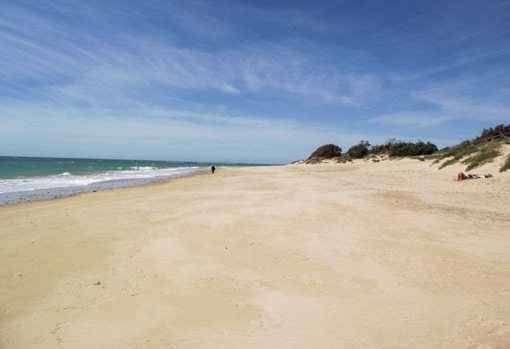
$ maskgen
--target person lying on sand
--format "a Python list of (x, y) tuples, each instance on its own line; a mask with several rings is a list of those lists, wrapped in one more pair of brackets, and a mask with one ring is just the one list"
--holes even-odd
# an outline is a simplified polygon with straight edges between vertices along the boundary
[(460, 181), (468, 179), (488, 178), (493, 176), (490, 174), (483, 175), (471, 174), (467, 174), (467, 175), (462, 172), (459, 172), (457, 177), (457, 181)]

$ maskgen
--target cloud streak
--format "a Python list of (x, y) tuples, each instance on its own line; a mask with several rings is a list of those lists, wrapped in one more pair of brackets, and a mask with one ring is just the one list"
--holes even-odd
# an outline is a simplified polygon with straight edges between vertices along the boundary
[[(94, 84), (101, 86), (110, 93), (137, 87), (142, 89), (153, 84), (159, 84), (178, 90), (188, 89), (195, 90), (208, 89), (228, 94), (275, 93), (297, 101), (303, 99), (320, 99), (324, 102), (350, 104), (359, 94), (360, 85), (351, 74), (347, 76), (333, 67), (315, 67), (316, 56), (283, 44), (270, 44), (242, 45), (233, 50), (228, 48), (211, 52), (189, 48), (182, 48), (172, 44), (138, 35), (124, 35), (113, 33), (114, 42), (89, 35), (74, 34), (71, 24), (60, 24), (59, 28), (46, 21), (39, 20), (37, 14), (21, 11), (2, 22), (8, 30), (0, 34), (2, 52), (8, 52), (2, 59), (4, 78), (9, 80), (34, 79), (37, 87), (55, 89), (55, 84), (45, 84), (45, 80), (56, 79), (60, 98), (65, 96), (66, 91), (70, 91), (71, 97), (77, 97), (77, 91), (81, 89), (83, 94), (90, 93), (92, 99), (98, 98)], [(181, 21), (187, 21), (185, 27), (194, 26), (195, 20), (183, 15)], [(366, 77), (360, 76), (359, 81), (366, 81)], [(205, 31), (209, 30), (206, 23)]]

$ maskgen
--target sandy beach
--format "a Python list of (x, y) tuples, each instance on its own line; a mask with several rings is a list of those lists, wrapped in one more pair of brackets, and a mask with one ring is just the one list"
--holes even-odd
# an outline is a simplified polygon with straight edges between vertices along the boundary
[(0, 348), (372, 348), (510, 348), (510, 172), (499, 173), (493, 164), (474, 171), (495, 174), (492, 178), (455, 182), (458, 165), (439, 170), (428, 161), (408, 160), (362, 161), (349, 164), (305, 165), (220, 169), (213, 175), (205, 173), (139, 187), (80, 194), (76, 196), (0, 207), (0, 278)]

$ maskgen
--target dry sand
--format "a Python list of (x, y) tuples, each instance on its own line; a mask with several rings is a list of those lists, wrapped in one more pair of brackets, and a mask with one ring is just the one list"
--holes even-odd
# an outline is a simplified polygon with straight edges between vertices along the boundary
[(402, 348), (510, 348), (510, 173), (499, 173), (494, 167), (479, 170), (495, 174), (493, 178), (455, 182), (457, 167), (439, 170), (428, 162), (401, 160), (347, 164), (221, 169), (214, 175), (204, 174), (141, 187), (83, 194), (68, 198), (0, 207), (0, 278), (0, 348)]

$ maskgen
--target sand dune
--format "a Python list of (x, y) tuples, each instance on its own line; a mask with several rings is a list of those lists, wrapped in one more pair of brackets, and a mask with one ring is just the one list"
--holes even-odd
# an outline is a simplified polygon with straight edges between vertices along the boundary
[(427, 161), (400, 160), (378, 162), (364, 161), (340, 165), (309, 165), (228, 169), (219, 169), (215, 175), (203, 174), (142, 187), (83, 194), (74, 197), (0, 207), (1, 234), (0, 348), (478, 348), (510, 348), (510, 173), (501, 173), (491, 164), (478, 171), (494, 173), (494, 177), (460, 182), (453, 181), (460, 168), (453, 166), (440, 170)]

